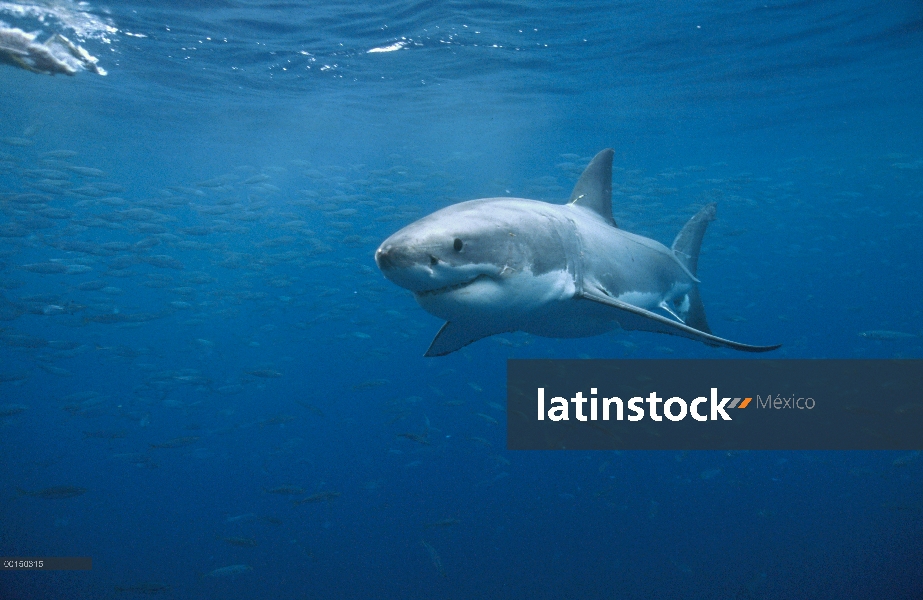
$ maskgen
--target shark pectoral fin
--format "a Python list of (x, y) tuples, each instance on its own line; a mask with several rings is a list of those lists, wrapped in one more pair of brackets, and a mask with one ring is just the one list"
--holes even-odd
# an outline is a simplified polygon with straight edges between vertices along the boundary
[(480, 339), (499, 333), (503, 333), (503, 331), (490, 330), (471, 323), (447, 321), (436, 335), (424, 356), (429, 357), (443, 356), (456, 351)]
[(733, 342), (693, 328), (680, 322), (673, 321), (663, 316), (610, 297), (583, 291), (578, 294), (576, 298), (595, 302), (618, 310), (622, 313), (613, 319), (625, 330), (639, 330), (670, 334), (690, 338), (715, 347), (725, 347), (741, 351), (752, 352), (767, 352), (778, 348), (782, 345), (764, 346), (756, 346)]

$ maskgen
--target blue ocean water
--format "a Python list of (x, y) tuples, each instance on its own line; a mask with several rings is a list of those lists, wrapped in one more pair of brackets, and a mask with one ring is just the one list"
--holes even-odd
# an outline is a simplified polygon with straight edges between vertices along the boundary
[(714, 333), (751, 344), (783, 343), (778, 358), (921, 358), (923, 350), (920, 262), (923, 251), (923, 9), (918, 2), (405, 2), (123, 2), (116, 3), (0, 2), (0, 27), (65, 37), (84, 48), (106, 72), (48, 76), (0, 62), (0, 555), (93, 557), (92, 572), (0, 573), (0, 598), (82, 598), (910, 598), (923, 598), (923, 461), (917, 452), (511, 452), (504, 450), (506, 358), (740, 358), (681, 338), (636, 332), (564, 340), (503, 333), (436, 360), (421, 357), (441, 324), (376, 269), (373, 251), (389, 234), (432, 211), (466, 199), (510, 195), (562, 203), (593, 154), (614, 147), (613, 207), (619, 227), (668, 243), (701, 204), (719, 202), (698, 263), (702, 294)]

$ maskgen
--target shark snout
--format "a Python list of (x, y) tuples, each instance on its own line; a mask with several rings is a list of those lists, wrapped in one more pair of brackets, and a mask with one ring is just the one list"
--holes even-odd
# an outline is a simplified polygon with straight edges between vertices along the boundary
[(393, 236), (380, 245), (375, 254), (375, 261), (384, 276), (393, 283), (415, 293), (428, 292), (470, 281), (480, 274), (480, 269), (461, 268), (442, 257), (437, 256), (431, 244), (419, 243), (408, 243)]
[(388, 239), (375, 251), (375, 262), (384, 276), (395, 284), (412, 291), (426, 289), (431, 286), (432, 270), (430, 262), (420, 251), (414, 250), (413, 246)]
[(376, 263), (381, 271), (385, 273), (398, 269), (402, 269), (412, 267), (415, 261), (409, 252), (404, 248), (397, 245), (385, 243), (376, 250), (375, 257)]

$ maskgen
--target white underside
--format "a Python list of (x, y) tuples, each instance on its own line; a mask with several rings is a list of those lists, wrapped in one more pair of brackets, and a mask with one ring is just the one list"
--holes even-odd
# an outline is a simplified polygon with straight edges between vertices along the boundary
[[(517, 330), (545, 337), (562, 338), (584, 337), (602, 334), (619, 328), (612, 309), (596, 303), (575, 299), (576, 287), (571, 274), (566, 271), (556, 271), (536, 276), (527, 271), (498, 279), (483, 277), (464, 287), (443, 293), (416, 296), (418, 303), (430, 313), (448, 321), (475, 324), (479, 329), (496, 332)], [(618, 300), (649, 310), (669, 314), (678, 320), (689, 309), (686, 294), (691, 285), (678, 283), (666, 294), (647, 292), (628, 292), (617, 296)], [(589, 290), (599, 295), (608, 295), (599, 288), (590, 284)], [(677, 297), (682, 298), (679, 308), (673, 305), (672, 300)]]
[(556, 305), (561, 304), (574, 297), (575, 287), (572, 276), (567, 271), (553, 271), (536, 277), (529, 271), (505, 274), (499, 278), (482, 277), (461, 288), (437, 294), (417, 295), (416, 299), (422, 308), (434, 315), (449, 321), (464, 321), (493, 322), (504, 325), (502, 330), (520, 329), (518, 325), (532, 321), (537, 315), (546, 313)]

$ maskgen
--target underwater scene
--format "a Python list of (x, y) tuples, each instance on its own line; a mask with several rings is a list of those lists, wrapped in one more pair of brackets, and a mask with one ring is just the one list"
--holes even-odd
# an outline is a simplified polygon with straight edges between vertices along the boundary
[[(0, 557), (91, 557), (91, 570), (0, 571), (0, 599), (704, 599), (923, 599), (923, 457), (919, 451), (510, 451), (506, 440), (507, 359), (923, 359), (923, 5), (915, 1), (564, 2), (559, 0), (323, 2), (1, 0), (0, 5)], [(524, 213), (552, 221), (565, 212), (659, 255), (672, 248), (669, 268), (653, 259), (615, 278), (604, 243), (561, 248), (541, 237), (559, 225), (531, 226)], [(604, 285), (577, 291), (566, 277), (577, 256), (588, 257)], [(596, 307), (588, 312), (548, 307), (575, 294)], [(908, 399), (907, 411), (923, 411), (919, 397)]]

